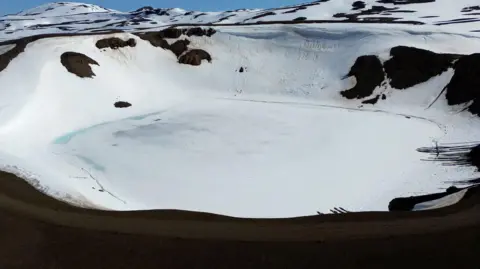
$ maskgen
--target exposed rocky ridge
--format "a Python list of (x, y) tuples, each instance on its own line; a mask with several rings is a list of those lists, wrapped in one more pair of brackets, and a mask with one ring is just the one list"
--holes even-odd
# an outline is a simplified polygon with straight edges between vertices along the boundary
[(108, 48), (115, 49), (116, 49), (129, 46), (130, 47), (135, 47), (136, 43), (135, 39), (131, 38), (126, 41), (116, 37), (111, 37), (113, 38), (107, 38), (98, 40), (96, 43), (96, 47), (100, 49)]
[(480, 54), (478, 53), (473, 54), (462, 57), (455, 63), (453, 67), (455, 71), (453, 76), (449, 83), (445, 88), (446, 92), (446, 97), (449, 105), (456, 105), (471, 102), (468, 107), (468, 111), (476, 115), (480, 115)]
[[(87, 33), (104, 29), (114, 29), (132, 32), (148, 29), (158, 26), (164, 27), (181, 26), (209, 26), (214, 25), (220, 27), (224, 26), (224, 20), (229, 20), (228, 25), (245, 25), (281, 23), (322, 23), (326, 22), (337, 23), (347, 22), (354, 23), (404, 23), (438, 25), (461, 24), (469, 24), (465, 32), (474, 31), (480, 29), (480, 19), (477, 5), (469, 1), (452, 4), (448, 14), (444, 17), (440, 10), (435, 9), (435, 0), (410, 0), (354, 1), (332, 8), (331, 1), (324, 0), (309, 3), (259, 10), (247, 10), (243, 9), (221, 12), (211, 12), (189, 11), (180, 9), (145, 7), (129, 12), (121, 12), (107, 9), (92, 5), (77, 3), (65, 3), (65, 5), (47, 4), (29, 11), (13, 15), (8, 15), (0, 18), (0, 30), (3, 25), (4, 31), (0, 33), (0, 39), (8, 39), (7, 35), (28, 36), (34, 34), (35, 30), (42, 28), (42, 32), (51, 33), (62, 31), (69, 33)], [(26, 23), (37, 18), (45, 18), (38, 24)], [(287, 15), (293, 13), (299, 14), (293, 17)], [(465, 15), (470, 16), (466, 20)]]
[(387, 60), (384, 64), (385, 71), (391, 87), (398, 89), (405, 89), (426, 81), (435, 76), (439, 75), (444, 72), (449, 68), (453, 66), (453, 61), (462, 55), (441, 54), (413, 47), (402, 46), (398, 46), (391, 49), (390, 52), (391, 59)]
[[(480, 96), (479, 92), (476, 85), (480, 85), (480, 66), (478, 63), (480, 56), (476, 54), (466, 56), (457, 54), (437, 53), (427, 50), (414, 47), (402, 46), (391, 47), (390, 54), (391, 58), (381, 64), (379, 59), (374, 55), (367, 55), (358, 57), (346, 77), (354, 76), (357, 81), (356, 85), (352, 88), (347, 90), (341, 91), (341, 95), (348, 99), (362, 99), (371, 96), (376, 88), (388, 83), (392, 89), (404, 90), (425, 82), (432, 78), (441, 74), (451, 68), (455, 69), (455, 73), (449, 84), (443, 89), (447, 91), (446, 98), (449, 105), (455, 105), (463, 103), (472, 102), (469, 106), (469, 111), (475, 114), (480, 113), (480, 106), (477, 100)], [(374, 104), (379, 101), (378, 95), (362, 102), (365, 104)], [(379, 79), (384, 75), (386, 79)]]
[(348, 99), (360, 99), (371, 95), (377, 86), (381, 85), (385, 78), (385, 74), (380, 60), (377, 56), (373, 55), (368, 55), (364, 56), (361, 56), (357, 58), (346, 77), (354, 76), (357, 81), (356, 85), (352, 88), (341, 92), (341, 95)]
[(183, 35), (190, 37), (193, 36), (203, 36), (210, 37), (217, 32), (211, 28), (205, 29), (198, 27), (194, 27), (192, 28), (185, 28), (183, 29), (171, 28), (156, 32), (137, 33), (136, 35), (142, 39), (150, 42), (153, 46), (158, 47), (172, 51), (177, 58), (179, 63), (197, 66), (201, 64), (202, 60), (212, 61), (211, 55), (203, 49), (189, 49), (190, 41), (187, 39), (177, 40), (170, 44), (163, 38), (177, 39)]
[(90, 65), (100, 65), (96, 61), (85, 55), (81, 53), (75, 52), (65, 52), (60, 57), (62, 65), (67, 69), (67, 71), (76, 75), (81, 78), (93, 78), (95, 75)]
[(211, 63), (212, 59), (209, 53), (201, 49), (192, 49), (187, 52), (178, 58), (178, 62), (182, 64), (187, 64), (195, 66), (197, 66), (201, 64), (202, 60), (206, 60)]
[(168, 42), (166, 41), (160, 32), (149, 32), (145, 33), (134, 33), (143, 40), (150, 42), (151, 45), (155, 47), (159, 47), (165, 49), (167, 49), (169, 46)]
[(186, 39), (182, 40), (178, 40), (176, 41), (167, 48), (170, 50), (178, 57), (188, 50), (188, 46), (190, 43), (190, 41)]

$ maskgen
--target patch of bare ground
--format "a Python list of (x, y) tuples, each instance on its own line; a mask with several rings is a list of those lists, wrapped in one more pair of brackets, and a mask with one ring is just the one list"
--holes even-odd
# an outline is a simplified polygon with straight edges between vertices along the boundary
[(100, 65), (96, 61), (85, 55), (81, 53), (75, 52), (66, 52), (61, 55), (60, 59), (62, 64), (67, 70), (69, 72), (76, 75), (81, 78), (93, 78), (95, 75), (90, 65)]
[(186, 53), (182, 55), (178, 58), (178, 62), (182, 64), (186, 64), (195, 66), (199, 66), (201, 64), (202, 60), (206, 60), (211, 63), (212, 59), (209, 53), (204, 50), (200, 49), (193, 49), (186, 52)]
[(171, 44), (168, 49), (170, 50), (178, 57), (186, 51), (188, 50), (188, 46), (190, 43), (190, 41), (186, 39), (182, 40), (178, 40)]
[(135, 39), (131, 38), (126, 41), (116, 37), (112, 37), (110, 38), (106, 38), (98, 40), (95, 45), (98, 49), (102, 49), (107, 48), (116, 49), (124, 47), (135, 47), (136, 43)]
[(420, 212), (369, 212), (321, 215), (287, 219), (240, 219), (205, 213), (169, 210), (126, 212), (98, 211), (72, 207), (39, 193), (26, 183), (10, 174), (2, 173), (0, 177), (0, 231), (4, 231), (0, 237), (0, 268), (18, 269), (43, 268), (95, 269), (106, 268), (128, 269), (137, 268), (141, 264), (141, 269), (172, 268), (297, 268), (305, 269), (326, 267), (331, 268), (409, 268), (413, 262), (418, 267), (435, 268), (474, 268), (478, 262), (477, 257), (480, 246), (480, 195), (478, 191), (470, 192), (459, 203), (445, 208)]
[(143, 40), (148, 41), (152, 46), (156, 47), (160, 47), (164, 49), (167, 49), (169, 45), (168, 43), (162, 36), (159, 32), (148, 32), (144, 33), (134, 33)]

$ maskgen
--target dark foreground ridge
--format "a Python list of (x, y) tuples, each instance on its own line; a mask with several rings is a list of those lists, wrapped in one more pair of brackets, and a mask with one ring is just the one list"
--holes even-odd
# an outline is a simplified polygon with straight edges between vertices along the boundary
[(0, 177), (0, 230), (4, 232), (0, 237), (0, 268), (17, 269), (43, 268), (94, 269), (108, 268), (125, 269), (140, 268), (144, 269), (171, 268), (295, 268), (306, 269), (326, 267), (331, 268), (408, 268), (414, 261), (416, 266), (428, 268), (470, 268), (478, 262), (477, 256), (480, 249), (480, 193), (476, 191), (456, 204), (442, 209), (419, 212), (368, 212), (322, 215), (285, 219), (242, 219), (204, 213), (170, 210), (123, 212), (98, 211), (73, 207), (41, 194), (23, 180), (3, 172)]
[(96, 61), (85, 55), (81, 53), (75, 52), (66, 52), (61, 55), (61, 61), (62, 65), (66, 68), (68, 72), (72, 73), (82, 78), (92, 78), (96, 75), (92, 70), (90, 65), (100, 65)]

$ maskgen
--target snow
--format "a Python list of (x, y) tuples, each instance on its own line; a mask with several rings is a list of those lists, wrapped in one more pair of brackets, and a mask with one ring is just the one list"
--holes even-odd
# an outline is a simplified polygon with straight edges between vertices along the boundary
[(462, 190), (450, 195), (448, 195), (439, 199), (434, 200), (422, 203), (416, 204), (413, 210), (416, 211), (430, 210), (437, 209), (449, 206), (459, 202), (465, 195), (467, 193), (468, 189), (469, 188)]
[[(376, 89), (388, 98), (375, 105), (361, 105), (361, 101), (344, 99), (338, 92), (354, 86), (354, 79), (342, 79), (358, 56), (369, 54), (385, 55), (392, 46), (408, 45), (440, 52), (471, 54), (478, 51), (480, 40), (464, 24), (453, 31), (451, 26), (371, 24), (334, 24), (221, 26), (212, 37), (191, 37), (191, 47), (204, 49), (212, 55), (212, 63), (205, 62), (200, 66), (179, 65), (171, 52), (157, 48), (129, 33), (92, 36), (54, 37), (33, 42), (0, 73), (0, 141), (2, 170), (14, 172), (48, 194), (80, 206), (118, 210), (169, 208), (204, 211), (242, 217), (288, 217), (313, 214), (341, 206), (349, 210), (386, 210), (392, 198), (435, 192), (446, 187), (449, 180), (475, 177), (477, 172), (471, 167), (446, 167), (437, 163), (423, 161), (427, 156), (417, 152), (417, 148), (436, 144), (479, 140), (477, 129), (479, 118), (448, 105), (443, 95), (434, 105), (429, 106), (454, 73), (450, 70), (408, 90)], [(60, 55), (68, 50), (83, 53), (100, 63), (92, 67), (95, 77), (82, 79), (66, 71), (60, 62)], [(30, 24), (86, 19), (127, 16), (131, 13), (103, 11), (88, 4), (87, 14), (46, 13)], [(321, 18), (351, 7), (351, 1), (328, 1), (290, 15), (301, 16), (302, 12), (313, 12)], [(137, 46), (101, 51), (95, 47), (95, 41), (107, 37), (136, 38)], [(22, 17), (28, 12), (6, 17), (18, 31), (12, 37), (2, 33), (2, 38), (15, 38), (54, 29), (28, 30)], [(236, 11), (236, 16), (244, 20), (265, 10)], [(133, 105), (128, 108), (115, 108), (113, 103), (125, 100)], [(205, 21), (221, 18), (221, 12), (205, 14)], [(88, 24), (71, 24), (77, 30), (93, 26)], [(165, 21), (170, 16), (156, 16), (154, 20)], [(50, 4), (34, 10), (47, 12)], [(181, 21), (195, 15), (177, 15)], [(427, 6), (418, 4), (404, 7), (408, 9)], [(182, 14), (183, 9), (174, 9), (167, 12)], [(271, 16), (260, 19), (289, 19)], [(0, 51), (10, 50), (10, 46), (1, 46)], [(246, 67), (245, 73), (236, 72), (241, 67)], [(325, 8), (317, 14), (313, 8)], [(469, 5), (471, 1), (462, 1), (461, 5)]]

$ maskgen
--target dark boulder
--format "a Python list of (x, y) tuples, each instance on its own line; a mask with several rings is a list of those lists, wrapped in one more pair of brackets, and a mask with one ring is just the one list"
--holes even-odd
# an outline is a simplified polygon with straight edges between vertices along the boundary
[(210, 37), (217, 32), (212, 28), (210, 28), (206, 30), (200, 27), (194, 27), (192, 28), (185, 29), (185, 34), (190, 37), (191, 36), (206, 36)]
[(178, 40), (169, 46), (169, 49), (178, 57), (186, 51), (188, 50), (188, 46), (190, 43), (190, 41), (186, 39), (184, 40)]
[(391, 58), (384, 63), (384, 68), (388, 79), (390, 79), (390, 84), (393, 88), (400, 89), (405, 89), (427, 81), (431, 78), (444, 72), (449, 68), (453, 66), (453, 61), (461, 56), (460, 55), (444, 54), (439, 54), (431, 51), (412, 47), (402, 46), (398, 46), (390, 49), (390, 54)]
[(182, 64), (187, 64), (195, 66), (199, 66), (201, 63), (201, 61), (205, 59), (209, 62), (211, 62), (211, 57), (209, 53), (203, 50), (199, 49), (193, 49), (180, 56), (178, 62)]
[(356, 98), (359, 99), (372, 95), (376, 87), (381, 85), (385, 78), (385, 76), (381, 61), (377, 56), (373, 55), (365, 55), (357, 58), (346, 77), (355, 76), (357, 83), (353, 88), (341, 92), (342, 96), (348, 99), (352, 99)]
[(117, 108), (126, 108), (132, 106), (129, 102), (121, 101), (117, 101), (119, 102), (115, 102), (114, 105)]
[(160, 34), (160, 32), (148, 32), (144, 33), (136, 33), (137, 36), (141, 38), (141, 39), (149, 42), (152, 46), (156, 47), (160, 47), (164, 49), (168, 49), (169, 47), (169, 45), (167, 41), (163, 39), (163, 35)]
[(85, 77), (91, 78), (96, 75), (92, 70), (90, 65), (100, 65), (96, 61), (85, 55), (80, 53), (74, 52), (66, 52), (61, 55), (61, 64), (66, 68), (68, 72), (72, 73), (82, 78), (87, 78)]
[(123, 40), (119, 38), (114, 37), (112, 38), (108, 38), (99, 40), (96, 42), (96, 46), (98, 49), (102, 49), (107, 48), (116, 49), (129, 46), (130, 47), (135, 47), (136, 43), (135, 39), (131, 38), (126, 41)]

